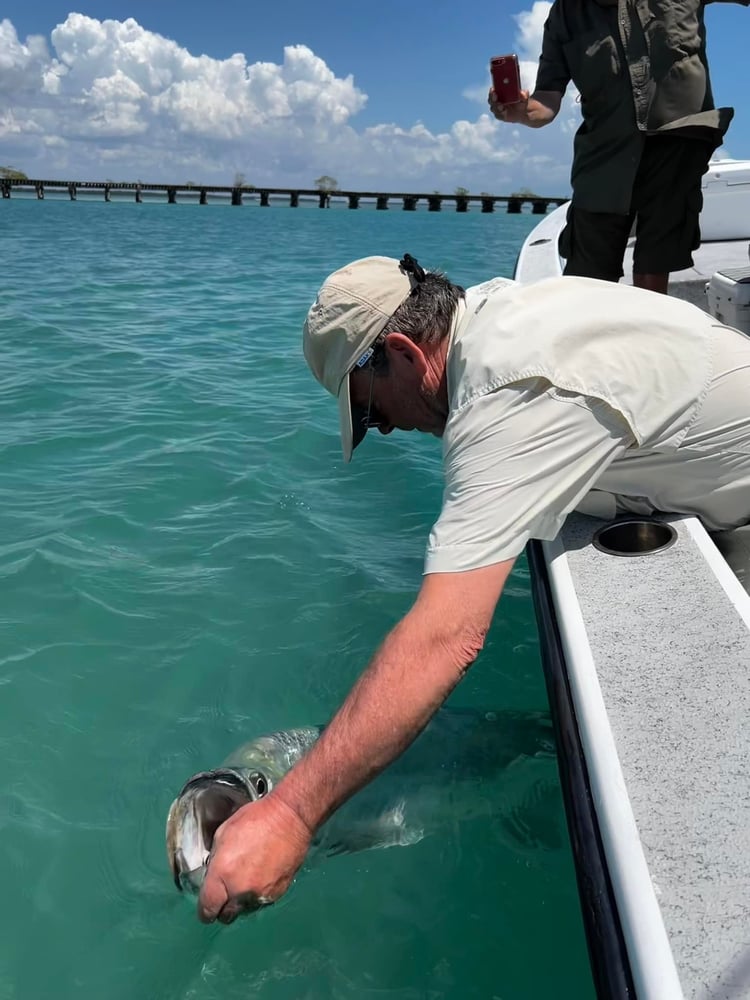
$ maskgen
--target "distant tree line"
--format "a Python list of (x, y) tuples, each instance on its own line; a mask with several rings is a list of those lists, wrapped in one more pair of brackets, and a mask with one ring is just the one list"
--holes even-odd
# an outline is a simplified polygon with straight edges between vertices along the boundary
[(0, 178), (14, 180), (28, 180), (27, 174), (13, 167), (7, 166), (2, 166), (0, 169)]

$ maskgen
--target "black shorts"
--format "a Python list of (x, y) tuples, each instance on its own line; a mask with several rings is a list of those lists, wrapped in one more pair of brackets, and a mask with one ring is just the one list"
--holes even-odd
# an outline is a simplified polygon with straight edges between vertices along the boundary
[(632, 269), (639, 274), (663, 274), (691, 267), (693, 263), (692, 253), (700, 244), (699, 217), (703, 202), (701, 183), (715, 145), (704, 140), (677, 136), (647, 136), (633, 187), (630, 215), (595, 213), (570, 205), (566, 225), (559, 237), (559, 252), (566, 260), (564, 273), (616, 281), (623, 275), (623, 258), (634, 221), (636, 238)]

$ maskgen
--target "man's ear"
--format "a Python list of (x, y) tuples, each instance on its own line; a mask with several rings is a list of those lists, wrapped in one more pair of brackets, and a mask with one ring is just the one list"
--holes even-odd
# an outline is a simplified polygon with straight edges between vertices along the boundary
[(416, 373), (421, 377), (426, 373), (427, 363), (421, 348), (405, 335), (399, 332), (389, 332), (385, 338), (385, 345), (389, 358), (389, 362), (396, 364), (407, 364), (413, 366)]

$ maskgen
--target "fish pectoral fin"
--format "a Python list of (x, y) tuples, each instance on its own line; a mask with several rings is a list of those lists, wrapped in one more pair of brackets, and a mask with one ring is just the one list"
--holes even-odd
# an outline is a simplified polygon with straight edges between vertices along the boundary
[(422, 827), (405, 823), (402, 815), (399, 811), (396, 822), (391, 814), (381, 816), (378, 822), (371, 824), (347, 825), (340, 829), (331, 829), (320, 845), (323, 852), (328, 857), (345, 854), (352, 854), (364, 851), (416, 844), (424, 838), (426, 832)]
[(328, 858), (340, 855), (353, 854), (369, 850), (387, 848), (398, 842), (394, 840), (384, 841), (383, 835), (368, 834), (364, 832), (349, 834), (344, 838), (325, 845), (325, 853)]
[(332, 857), (356, 852), (356, 848), (353, 850), (349, 845), (340, 842), (329, 845), (325, 853), (326, 857)]

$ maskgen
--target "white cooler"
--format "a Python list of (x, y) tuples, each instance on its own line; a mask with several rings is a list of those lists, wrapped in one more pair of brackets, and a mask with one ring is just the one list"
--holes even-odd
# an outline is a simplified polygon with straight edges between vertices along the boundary
[(715, 272), (706, 288), (709, 312), (723, 324), (734, 327), (750, 337), (750, 265), (746, 268), (728, 269)]
[(718, 160), (710, 162), (708, 170), (702, 179), (703, 207), (700, 218), (701, 237), (703, 242), (721, 240), (748, 239), (750, 235), (750, 160)]

